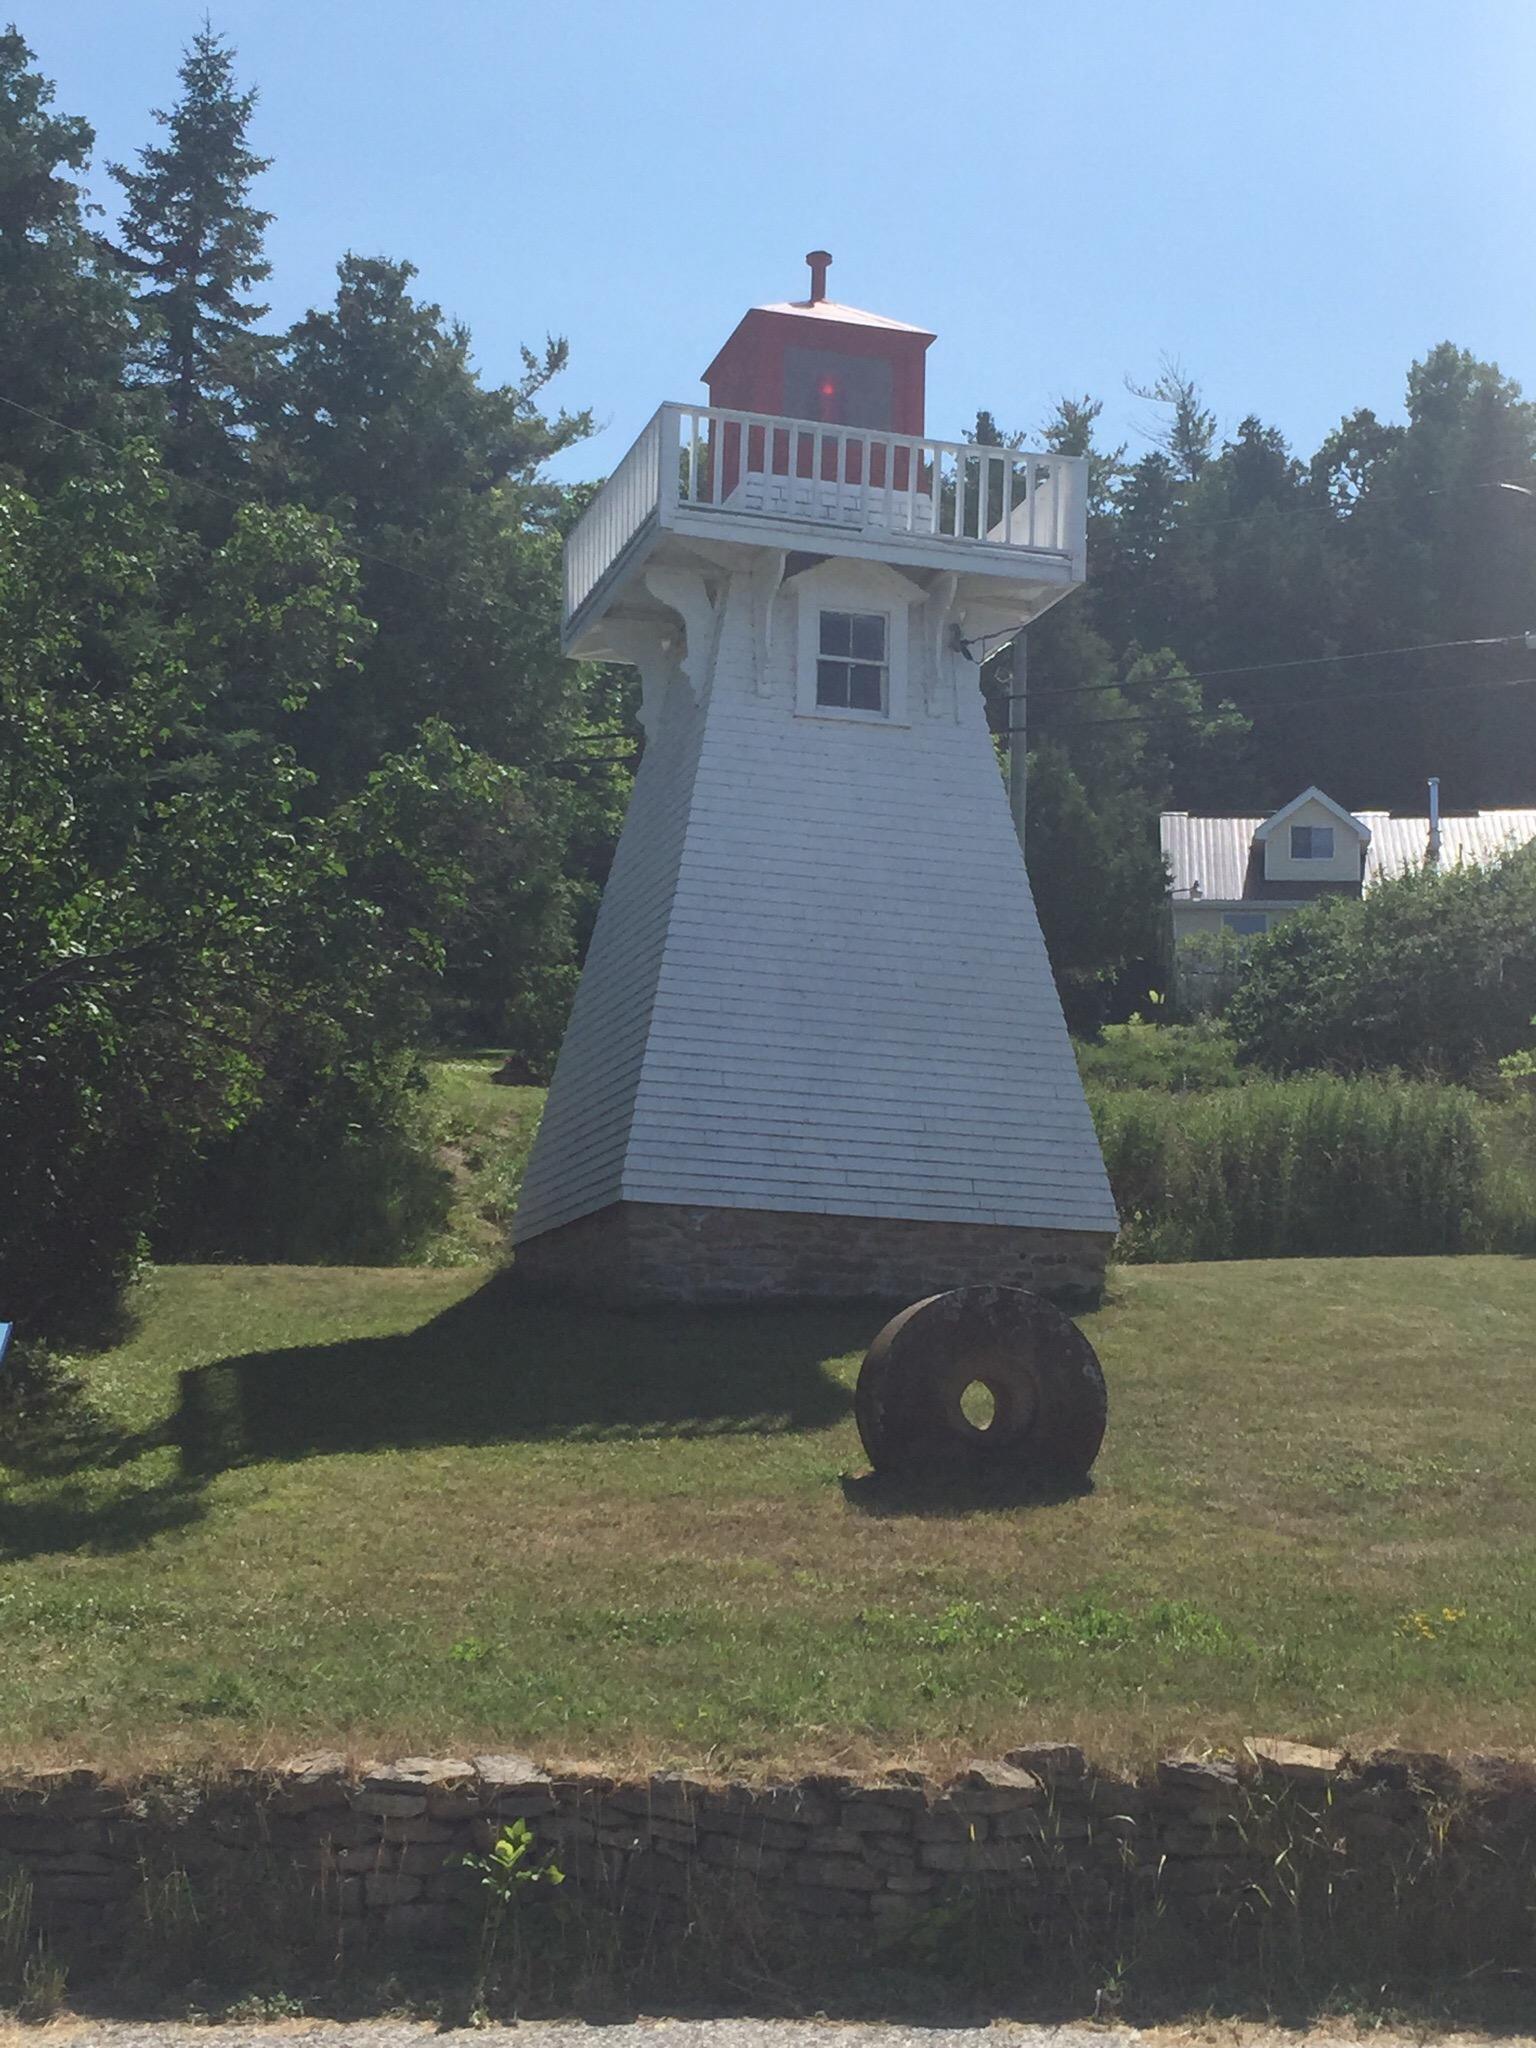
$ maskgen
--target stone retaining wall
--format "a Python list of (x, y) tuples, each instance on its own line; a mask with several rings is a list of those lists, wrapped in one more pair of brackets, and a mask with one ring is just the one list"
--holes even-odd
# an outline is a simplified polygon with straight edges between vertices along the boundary
[(864, 1782), (824, 1775), (763, 1787), (664, 1774), (639, 1782), (544, 1771), (525, 1758), (409, 1759), (355, 1773), (333, 1754), (207, 1780), (169, 1776), (116, 1785), (85, 1769), (0, 1781), (0, 1859), (27, 1872), (42, 1928), (111, 1943), (142, 1914), (145, 1885), (182, 1871), (195, 1892), (204, 1871), (275, 1873), (316, 1934), (339, 1925), (415, 1944), (451, 1940), (479, 1914), (479, 1877), (461, 1859), (486, 1849), (512, 1820), (523, 1820), (577, 1895), (618, 1914), (683, 1923), (700, 1900), (745, 1902), (788, 1928), (850, 1923), (898, 1928), (979, 1889), (1000, 1893), (1032, 1923), (1110, 1929), (1150, 1906), (1225, 1914), (1266, 1909), (1311, 1867), (1339, 1897), (1380, 1884), (1384, 1896), (1403, 1897), (1403, 1878), (1460, 1856), (1477, 1882), (1529, 1900), (1536, 1822), (1536, 1776), (1513, 1764), (1382, 1752), (1361, 1763), (1287, 1742), (1251, 1741), (1236, 1760), (1171, 1759), (1138, 1778), (1097, 1772), (1071, 1744), (1034, 1744), (970, 1767), (942, 1786), (902, 1771)]

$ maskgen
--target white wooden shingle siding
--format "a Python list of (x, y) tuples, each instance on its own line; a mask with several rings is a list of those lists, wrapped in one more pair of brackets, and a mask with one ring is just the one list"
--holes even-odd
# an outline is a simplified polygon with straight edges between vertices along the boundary
[(618, 1200), (677, 879), (683, 856), (690, 802), (705, 717), (686, 685), (668, 690), (660, 730), (644, 756), (605, 891), (544, 1113), (519, 1199), (514, 1235), (517, 1242)]
[[(747, 573), (718, 579), (713, 658), (689, 648), (695, 682), (673, 675), (638, 780), (517, 1215), (521, 1241), (619, 1200), (1113, 1232), (1116, 1218), (1027, 885), (972, 666), (947, 652), (922, 612), (923, 591), (879, 566), (843, 561), (794, 579), (765, 607)], [(906, 725), (796, 714), (800, 603), (874, 609), (913, 604)]]

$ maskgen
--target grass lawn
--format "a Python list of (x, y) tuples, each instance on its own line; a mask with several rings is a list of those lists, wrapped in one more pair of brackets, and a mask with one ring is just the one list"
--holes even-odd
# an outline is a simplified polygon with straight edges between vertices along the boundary
[(609, 1314), (526, 1303), (508, 1273), (461, 1269), (167, 1268), (140, 1289), (136, 1334), (89, 1364), (89, 1411), (0, 1476), (0, 1756), (129, 1764), (180, 1757), (249, 1757), (325, 1741), (373, 1754), (528, 1746), (544, 1756), (739, 1766), (924, 1757), (937, 1765), (1035, 1733), (1064, 1733), (1122, 1761), (1181, 1740), (1266, 1732), (1323, 1740), (1536, 1748), (1536, 1264), (1465, 1258), (1123, 1268), (1088, 1328), (1110, 1379), (1112, 1423), (1092, 1493), (1052, 1503), (976, 1502), (879, 1486), (866, 1477), (849, 1407), (856, 1362), (879, 1317), (839, 1310)]

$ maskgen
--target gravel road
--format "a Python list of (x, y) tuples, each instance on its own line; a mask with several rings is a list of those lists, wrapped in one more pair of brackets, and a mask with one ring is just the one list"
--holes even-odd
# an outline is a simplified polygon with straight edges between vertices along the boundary
[[(455, 2038), (466, 2048), (1363, 2048), (1364, 2037), (1355, 2031), (1282, 2034), (1225, 2024), (1151, 2032), (1094, 2026), (1028, 2026), (1009, 2023), (953, 2028), (806, 2021), (714, 2020), (659, 2020), (617, 2024), (535, 2022), (485, 2028), (450, 2037), (433, 2024), (385, 2020), (342, 2022), (309, 2021), (203, 2026), (178, 2024), (101, 2022), (74, 2018), (39, 2028), (0, 2028), (0, 2048), (440, 2048)], [(1411, 2041), (1372, 2031), (1368, 2048), (1436, 2048), (1475, 2037), (1417, 2033)], [(1536, 2043), (1502, 2035), (1498, 2048), (1536, 2048)]]

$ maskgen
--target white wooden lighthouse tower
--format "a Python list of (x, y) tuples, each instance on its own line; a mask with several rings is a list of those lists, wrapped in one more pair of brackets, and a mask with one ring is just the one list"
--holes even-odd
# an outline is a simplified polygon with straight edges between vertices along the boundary
[(1078, 1297), (1096, 1292), (1117, 1219), (1042, 942), (973, 666), (959, 642), (1019, 628), (1085, 577), (1085, 465), (1073, 458), (935, 441), (923, 432), (924, 330), (829, 301), (818, 251), (808, 300), (751, 309), (706, 371), (710, 404), (663, 404), (566, 544), (566, 652), (637, 665), (647, 746), (516, 1217), (518, 1267), (619, 1301), (916, 1296), (971, 1282), (1000, 1281)]

